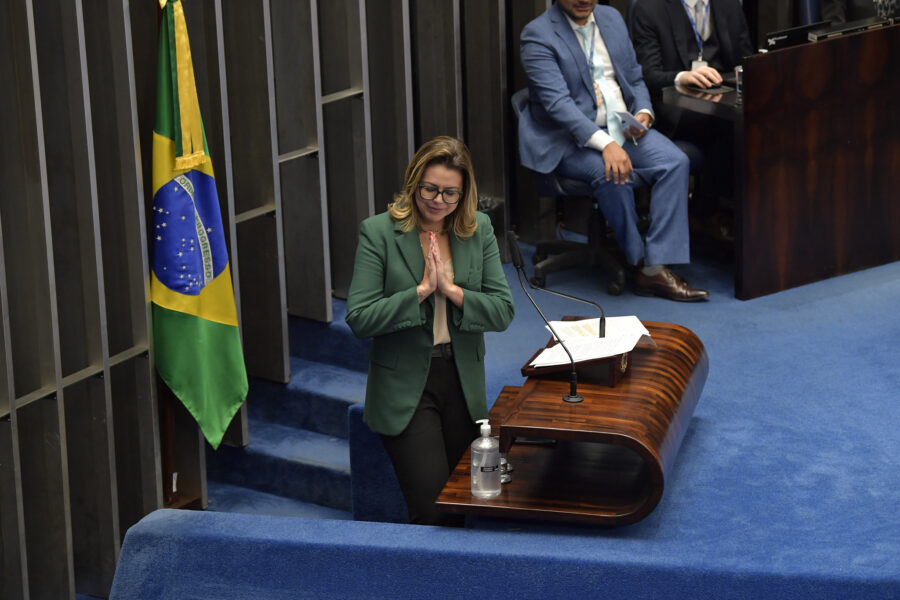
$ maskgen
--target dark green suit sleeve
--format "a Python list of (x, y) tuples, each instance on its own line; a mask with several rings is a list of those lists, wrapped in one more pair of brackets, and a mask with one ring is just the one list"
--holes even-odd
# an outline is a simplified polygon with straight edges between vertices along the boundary
[(386, 245), (392, 242), (388, 220), (377, 218), (362, 221), (350, 289), (348, 295), (346, 321), (355, 335), (361, 338), (375, 337), (423, 325), (426, 321), (424, 306), (417, 302), (416, 283), (410, 275), (408, 288), (394, 290), (385, 288), (387, 269), (397, 269), (399, 265), (388, 265), (389, 250)]
[(503, 271), (496, 239), (489, 218), (482, 213), (478, 213), (478, 228), (475, 238), (481, 245), (481, 264), (472, 264), (468, 281), (456, 283), (465, 290), (462, 309), (450, 304), (451, 314), (458, 331), (476, 333), (487, 331), (503, 331), (508, 327), (514, 317), (514, 305), (505, 275)]

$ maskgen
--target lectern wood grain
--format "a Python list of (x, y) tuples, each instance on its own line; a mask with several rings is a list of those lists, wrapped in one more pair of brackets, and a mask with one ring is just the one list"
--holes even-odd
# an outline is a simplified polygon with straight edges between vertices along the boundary
[(567, 382), (529, 378), (521, 388), (505, 387), (490, 412), (495, 434), (501, 437), (501, 451), (508, 449), (508, 461), (514, 466), (513, 481), (504, 485), (499, 497), (482, 501), (471, 496), (468, 452), (458, 464), (437, 502), (442, 511), (519, 518), (535, 518), (614, 525), (634, 523), (648, 515), (657, 506), (708, 373), (708, 359), (702, 343), (691, 331), (675, 324), (644, 322), (658, 347), (633, 350), (631, 372), (615, 388), (585, 382), (578, 387), (586, 401), (578, 404), (565, 404), (560, 398), (567, 390)]

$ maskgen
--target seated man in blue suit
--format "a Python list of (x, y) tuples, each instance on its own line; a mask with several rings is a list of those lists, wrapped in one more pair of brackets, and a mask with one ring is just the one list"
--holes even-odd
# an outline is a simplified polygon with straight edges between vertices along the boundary
[[(617, 9), (597, 5), (597, 0), (559, 0), (524, 28), (521, 37), (521, 59), (529, 81), (529, 105), (519, 118), (519, 152), (522, 165), (540, 173), (555, 172), (564, 177), (590, 182), (598, 206), (610, 224), (629, 264), (640, 266), (635, 275), (633, 291), (640, 295), (657, 295), (677, 301), (695, 301), (707, 298), (709, 292), (691, 287), (666, 265), (689, 263), (689, 241), (687, 208), (689, 165), (687, 157), (663, 135), (649, 128), (654, 120), (650, 99), (623, 20)], [(635, 173), (651, 185), (650, 226), (644, 239), (639, 232), (632, 186)], [(647, 129), (624, 125), (617, 112), (630, 111)]]

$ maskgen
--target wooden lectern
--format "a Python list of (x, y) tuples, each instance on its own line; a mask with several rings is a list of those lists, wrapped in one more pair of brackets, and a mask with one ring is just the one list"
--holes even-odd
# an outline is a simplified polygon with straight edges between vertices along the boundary
[(632, 351), (630, 372), (612, 388), (605, 382), (580, 381), (578, 390), (585, 402), (570, 405), (560, 400), (569, 385), (566, 381), (529, 377), (522, 387), (505, 387), (491, 410), (490, 420), (513, 469), (511, 482), (503, 485), (500, 497), (478, 500), (470, 492), (470, 462), (468, 452), (463, 456), (437, 500), (438, 507), (447, 512), (513, 518), (543, 519), (611, 525), (632, 524), (647, 516), (657, 505), (708, 374), (708, 359), (702, 342), (689, 330), (676, 324), (644, 322), (657, 346), (639, 346)]

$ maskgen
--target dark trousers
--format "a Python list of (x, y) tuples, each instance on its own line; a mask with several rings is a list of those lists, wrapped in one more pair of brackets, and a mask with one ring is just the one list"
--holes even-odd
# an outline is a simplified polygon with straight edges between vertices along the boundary
[(437, 511), (435, 502), (448, 478), (466, 449), (478, 435), (478, 429), (468, 411), (453, 358), (433, 357), (424, 391), (409, 425), (397, 436), (381, 436), (383, 444), (391, 460), (408, 507), (410, 523), (448, 525), (462, 525), (462, 520), (456, 516), (443, 515)]
[(733, 148), (733, 124), (725, 120), (687, 111), (683, 111), (677, 127), (672, 135), (672, 139), (685, 140), (693, 143), (700, 148), (703, 157), (694, 192), (689, 208), (690, 214), (696, 218), (703, 219), (711, 217), (719, 210), (720, 198), (733, 198), (734, 153)]

